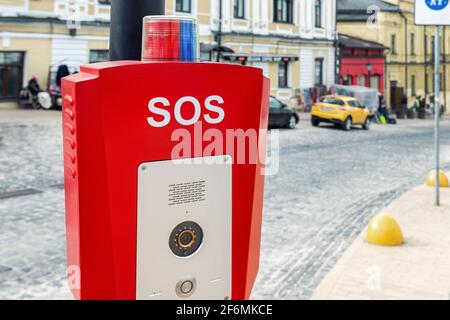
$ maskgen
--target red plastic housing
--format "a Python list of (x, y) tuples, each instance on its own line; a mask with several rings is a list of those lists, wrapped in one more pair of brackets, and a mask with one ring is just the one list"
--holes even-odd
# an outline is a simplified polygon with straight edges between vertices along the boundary
[[(150, 115), (147, 102), (154, 97), (167, 97), (173, 104), (167, 109), (173, 116), (173, 105), (180, 97), (193, 96), (202, 101), (210, 95), (221, 95), (224, 100), (225, 119), (219, 124), (202, 123), (203, 129), (216, 128), (223, 132), (227, 129), (266, 129), (268, 124), (269, 82), (260, 69), (228, 64), (165, 62), (148, 63), (133, 61), (124, 61), (88, 65), (81, 68), (81, 72), (63, 79), (63, 126), (65, 161), (65, 177), (68, 274), (73, 295), (79, 299), (136, 299), (137, 169), (140, 163), (170, 159), (172, 148), (178, 143), (170, 141), (172, 132), (181, 126), (174, 121), (161, 128), (152, 128), (146, 120)], [(259, 267), (260, 243), (264, 185), (263, 166), (260, 162), (256, 164), (233, 164), (232, 183), (232, 299), (249, 299)], [(262, 133), (257, 135), (260, 140), (261, 154), (265, 154), (266, 135)], [(194, 135), (194, 126), (184, 127)]]

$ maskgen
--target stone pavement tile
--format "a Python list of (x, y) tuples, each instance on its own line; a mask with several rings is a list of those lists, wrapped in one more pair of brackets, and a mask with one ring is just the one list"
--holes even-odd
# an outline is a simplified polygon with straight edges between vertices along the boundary
[(313, 295), (313, 299), (339, 299), (343, 296), (354, 299), (448, 299), (450, 294), (450, 254), (449, 250), (450, 234), (450, 189), (442, 189), (442, 207), (434, 207), (434, 188), (420, 186), (403, 195), (382, 211), (396, 218), (402, 229), (405, 239), (405, 245), (397, 247), (387, 247), (377, 246), (367, 243), (364, 239), (365, 231), (362, 232), (319, 286)]
[(55, 110), (38, 110), (18, 108), (0, 108), (0, 123), (12, 123), (49, 122), (59, 121), (62, 116), (61, 111)]
[[(433, 132), (433, 121), (400, 120), (398, 126), (373, 126), (369, 132), (356, 128), (350, 133), (339, 130), (330, 125), (317, 128), (311, 126), (306, 116), (301, 115), (302, 120), (296, 130), (279, 130), (279, 145), (269, 146), (269, 153), (273, 150), (280, 150), (279, 174), (266, 177), (260, 272), (252, 294), (254, 299), (309, 299), (316, 287), (358, 235), (371, 216), (406, 191), (421, 182), (428, 168), (432, 166)], [(65, 282), (64, 192), (58, 189), (63, 182), (63, 165), (61, 112), (23, 111), (0, 112), (0, 194), (31, 188), (41, 190), (43, 194), (0, 200), (0, 291), (0, 298), (70, 298)], [(360, 286), (367, 286), (367, 276), (374, 272), (373, 268), (364, 268), (367, 262), (361, 259), (359, 276)], [(450, 168), (450, 140), (442, 139), (442, 159), (444, 167)], [(450, 135), (450, 121), (442, 121), (442, 135)]]
[(0, 193), (22, 190), (31, 188), (36, 189), (48, 188), (53, 185), (61, 184), (63, 180), (62, 126), (60, 120), (48, 123), (35, 122), (29, 123), (0, 123)]
[(64, 191), (57, 189), (50, 189), (42, 193), (30, 196), (0, 200), (0, 243), (8, 245), (0, 245), (0, 299), (67, 299), (71, 298), (66, 282), (65, 231), (64, 208)]

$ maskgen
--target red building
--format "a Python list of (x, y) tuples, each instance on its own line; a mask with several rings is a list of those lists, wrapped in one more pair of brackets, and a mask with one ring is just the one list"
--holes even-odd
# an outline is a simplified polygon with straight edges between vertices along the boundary
[(358, 85), (378, 89), (383, 95), (385, 90), (385, 65), (387, 48), (381, 44), (353, 37), (347, 35), (339, 34), (339, 83), (345, 85)]

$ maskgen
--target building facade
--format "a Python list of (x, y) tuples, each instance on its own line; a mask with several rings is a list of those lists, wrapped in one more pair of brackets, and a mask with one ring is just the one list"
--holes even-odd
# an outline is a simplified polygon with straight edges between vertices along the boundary
[(339, 52), (338, 56), (339, 74), (339, 84), (348, 85), (356, 85), (376, 89), (382, 94), (384, 94), (385, 72), (385, 64), (387, 48), (381, 44), (357, 38), (342, 34), (339, 34)]
[(198, 17), (200, 25), (199, 29), (203, 60), (226, 61), (260, 67), (271, 80), (271, 94), (283, 101), (293, 104), (311, 97), (310, 91), (316, 88), (322, 89), (336, 82), (335, 48), (336, 32), (336, 0), (174, 0), (168, 0), (166, 4), (167, 14), (191, 14)]
[[(201, 47), (201, 61), (218, 61), (243, 64), (262, 68), (271, 81), (271, 94), (283, 101), (294, 105), (302, 101), (309, 101), (316, 90), (322, 91), (336, 81), (336, 0), (166, 0), (166, 15), (191, 15), (198, 18)], [(2, 91), (0, 95), (0, 102), (14, 98), (18, 87), (22, 87), (30, 77), (37, 76), (42, 87), (46, 87), (50, 75), (60, 63), (68, 65), (71, 71), (75, 71), (83, 64), (107, 59), (110, 8), (108, 0), (0, 0), (0, 63)]]
[[(387, 104), (396, 109), (401, 102), (401, 96), (405, 95), (408, 99), (408, 104), (412, 105), (412, 100), (417, 96), (432, 96), (434, 92), (434, 27), (418, 26), (414, 25), (414, 0), (338, 0), (337, 7), (338, 32), (379, 43), (389, 48), (386, 59), (385, 95)], [(448, 81), (450, 77), (450, 31), (449, 27), (442, 27), (441, 32), (441, 55), (442, 59), (441, 74), (441, 100), (444, 105), (448, 106), (450, 102), (450, 89)]]
[(44, 90), (49, 84), (49, 80), (59, 65), (66, 64), (72, 73), (79, 70), (80, 65), (107, 59), (109, 35), (109, 18), (110, 12), (109, 1), (100, 0), (0, 0), (0, 104), (14, 101), (20, 90), (32, 76), (37, 77), (40, 85)]

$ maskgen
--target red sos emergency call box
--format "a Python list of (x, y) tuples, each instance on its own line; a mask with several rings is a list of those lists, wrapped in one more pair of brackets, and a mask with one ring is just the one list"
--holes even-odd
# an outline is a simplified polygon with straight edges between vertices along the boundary
[[(249, 299), (258, 270), (259, 261), (264, 182), (263, 169), (268, 118), (269, 82), (260, 69), (236, 65), (213, 63), (119, 61), (89, 65), (81, 67), (81, 72), (63, 79), (63, 111), (68, 272), (69, 286), (77, 299)], [(258, 145), (257, 149), (249, 147), (256, 137)]]

